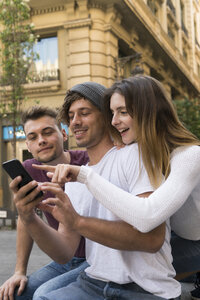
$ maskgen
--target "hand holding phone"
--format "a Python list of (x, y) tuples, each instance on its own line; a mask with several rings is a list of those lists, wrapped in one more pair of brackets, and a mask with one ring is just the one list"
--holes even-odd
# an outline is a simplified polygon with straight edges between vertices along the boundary
[[(26, 170), (19, 160), (15, 159), (13, 159), (3, 163), (2, 165), (5, 170), (12, 179), (16, 178), (17, 176), (21, 176), (22, 178), (22, 179), (18, 186), (19, 189), (23, 186), (27, 184), (32, 181), (34, 180)], [(39, 197), (43, 196), (43, 192), (41, 190), (36, 197), (35, 198), (35, 199)], [(34, 187), (34, 188), (28, 191), (26, 195), (27, 195), (33, 191), (36, 187)]]

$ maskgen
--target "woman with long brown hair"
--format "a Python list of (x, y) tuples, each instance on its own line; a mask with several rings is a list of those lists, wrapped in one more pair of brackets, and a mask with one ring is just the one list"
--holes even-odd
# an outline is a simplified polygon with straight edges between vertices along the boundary
[[(200, 146), (200, 140), (185, 128), (178, 118), (172, 102), (168, 97), (161, 83), (152, 77), (139, 75), (117, 82), (106, 92), (105, 99), (105, 111), (107, 124), (112, 135), (115, 139), (117, 138), (127, 145), (137, 141), (141, 160), (142, 158), (152, 184), (157, 190), (147, 198), (139, 198), (132, 195), (115, 187), (103, 180), (102, 185), (99, 181), (99, 179), (93, 178), (93, 172), (82, 172), (87, 169), (83, 167), (79, 175), (92, 193), (94, 194), (95, 198), (121, 218), (143, 232), (147, 232), (164, 221), (178, 211), (177, 219), (173, 215), (174, 226), (180, 227), (180, 235), (186, 238), (196, 240), (200, 240), (200, 193), (197, 193), (196, 189), (200, 188)], [(182, 207), (189, 196), (191, 202), (187, 204), (187, 213), (183, 220), (181, 216), (186, 208)], [(115, 198), (113, 198), (113, 188), (115, 188)], [(190, 214), (197, 217), (191, 219)], [(163, 179), (166, 180), (162, 185)]]

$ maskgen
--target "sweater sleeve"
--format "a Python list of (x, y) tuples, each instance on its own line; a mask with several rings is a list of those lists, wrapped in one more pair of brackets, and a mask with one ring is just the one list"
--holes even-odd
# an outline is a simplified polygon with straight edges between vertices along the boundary
[(126, 192), (112, 184), (87, 167), (82, 166), (78, 177), (78, 181), (84, 183), (96, 199), (103, 205), (123, 220), (135, 227), (142, 232), (148, 232), (165, 221), (171, 216), (182, 206), (189, 196), (191, 192), (197, 184), (200, 179), (200, 147), (196, 146), (191, 146), (189, 147), (179, 147), (173, 152), (171, 160), (171, 171), (166, 181), (155, 191), (147, 198), (138, 197)]

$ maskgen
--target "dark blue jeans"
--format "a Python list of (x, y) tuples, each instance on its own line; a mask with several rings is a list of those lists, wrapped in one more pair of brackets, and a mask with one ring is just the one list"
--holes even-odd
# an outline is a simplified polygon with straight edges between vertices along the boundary
[(39, 297), (45, 295), (51, 291), (56, 290), (62, 287), (66, 286), (76, 280), (78, 276), (88, 265), (84, 258), (78, 258), (74, 257), (71, 261), (66, 264), (60, 264), (53, 262), (45, 266), (33, 273), (29, 276), (27, 284), (24, 291), (21, 296), (17, 296), (15, 291), (15, 300), (24, 300), (39, 299)]
[(175, 269), (177, 274), (189, 272), (195, 272), (200, 271), (200, 241), (193, 241), (184, 239), (178, 236), (173, 232), (172, 231), (171, 241), (172, 251), (173, 261), (173, 265)]
[[(39, 298), (36, 300), (97, 300), (164, 300), (164, 298), (158, 297), (151, 294), (147, 292), (140, 287), (136, 284), (132, 283), (120, 285), (113, 282), (105, 282), (88, 277), (84, 271), (78, 276), (76, 281), (65, 287), (49, 293), (45, 296)], [(181, 299), (178, 297), (173, 300)]]

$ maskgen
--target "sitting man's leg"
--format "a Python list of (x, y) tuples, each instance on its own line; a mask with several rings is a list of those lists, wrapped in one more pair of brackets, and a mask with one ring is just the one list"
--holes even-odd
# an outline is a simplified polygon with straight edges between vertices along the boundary
[[(181, 280), (185, 279), (185, 281), (187, 281), (187, 277), (194, 278), (195, 278), (195, 273), (197, 273), (196, 276), (196, 283), (194, 279), (193, 280), (193, 281), (195, 285), (195, 289), (191, 292), (192, 298), (196, 300), (200, 299), (200, 275), (198, 275), (200, 270), (200, 241), (193, 241), (184, 239), (178, 236), (174, 233), (172, 233), (171, 241), (173, 260), (173, 265), (175, 269), (177, 274), (176, 278), (177, 280)], [(190, 281), (191, 283), (191, 278)]]
[(40, 298), (38, 297), (44, 296), (51, 292), (60, 288), (68, 286), (70, 283), (74, 282), (82, 271), (87, 267), (88, 267), (88, 263), (84, 260), (80, 258), (74, 258), (72, 261), (72, 265), (70, 270), (49, 280), (40, 286), (35, 292), (33, 296), (33, 300), (37, 300)]
[[(102, 300), (106, 299), (115, 300), (115, 299), (122, 300), (131, 300), (135, 299), (140, 300), (164, 300), (164, 298), (158, 297), (144, 290), (135, 283), (123, 284), (122, 285), (111, 282), (106, 282), (94, 279), (87, 276), (85, 272), (82, 272), (79, 276), (76, 281), (70, 284), (66, 287), (55, 290), (49, 293), (45, 296), (39, 298), (36, 300), (85, 300)], [(181, 298), (179, 297), (173, 300), (178, 300)]]
[(174, 233), (172, 233), (171, 240), (172, 251), (173, 261), (173, 265), (176, 271), (177, 275), (177, 279), (180, 280), (193, 274), (199, 271), (200, 269), (200, 241), (193, 241), (184, 239), (178, 236)]
[[(17, 290), (16, 288), (14, 300), (31, 300), (36, 290), (44, 284), (46, 285), (48, 281), (54, 279), (58, 276), (63, 275), (61, 274), (66, 274), (65, 283), (66, 285), (68, 278), (68, 272), (76, 268), (76, 267), (80, 267), (85, 261), (85, 259), (79, 258), (73, 258), (71, 261), (66, 264), (62, 265), (55, 262), (52, 262), (33, 273), (28, 277), (28, 282), (21, 296), (17, 296)], [(74, 279), (75, 274), (73, 277), (69, 276), (69, 280), (68, 284), (72, 282)], [(53, 285), (56, 289), (60, 287), (59, 283), (60, 284), (64, 284), (61, 281), (57, 282), (58, 286)], [(49, 289), (51, 286), (50, 284)], [(84, 265), (83, 268), (85, 268)]]

